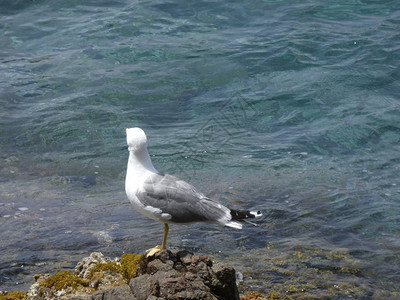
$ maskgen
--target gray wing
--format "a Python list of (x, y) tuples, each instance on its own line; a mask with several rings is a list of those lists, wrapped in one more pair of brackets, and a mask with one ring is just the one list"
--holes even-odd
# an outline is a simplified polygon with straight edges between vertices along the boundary
[(142, 189), (138, 191), (137, 196), (143, 204), (161, 210), (161, 213), (169, 214), (171, 217), (169, 221), (177, 223), (186, 223), (206, 221), (215, 221), (225, 219), (230, 216), (229, 209), (223, 206), (217, 202), (206, 197), (195, 189), (192, 185), (171, 175), (151, 174), (145, 181)]

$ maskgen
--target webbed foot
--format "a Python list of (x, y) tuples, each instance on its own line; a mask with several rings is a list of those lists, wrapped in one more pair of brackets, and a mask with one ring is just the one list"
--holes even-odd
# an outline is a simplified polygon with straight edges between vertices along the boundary
[(158, 245), (153, 248), (149, 249), (145, 251), (145, 255), (146, 257), (150, 257), (154, 255), (156, 253), (163, 249), (161, 245)]

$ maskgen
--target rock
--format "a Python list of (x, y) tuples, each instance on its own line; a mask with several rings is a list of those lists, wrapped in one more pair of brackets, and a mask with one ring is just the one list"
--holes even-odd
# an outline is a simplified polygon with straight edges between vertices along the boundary
[(38, 274), (33, 277), (35, 281), (32, 285), (31, 283), (30, 289), (27, 291), (27, 295), (28, 299), (34, 299), (39, 296), (40, 283), (39, 279), (44, 279), (50, 277), (50, 275), (48, 274)]
[(171, 252), (165, 249), (148, 258), (133, 254), (125, 254), (120, 258), (112, 259), (104, 256), (100, 253), (95, 252), (80, 261), (73, 272), (67, 270), (53, 274), (42, 274), (34, 276), (35, 282), (26, 294), (28, 299), (93, 300), (233, 300), (240, 300), (236, 283), (235, 270), (228, 265), (221, 263), (214, 264), (209, 257), (196, 255), (186, 251)]
[(141, 263), (141, 269), (142, 275), (130, 280), (129, 285), (125, 285), (103, 291), (98, 291), (91, 296), (93, 300), (129, 299), (136, 300), (179, 300), (183, 299), (190, 300), (239, 300), (239, 296), (236, 284), (235, 270), (228, 265), (220, 263), (214, 265), (210, 258), (203, 256), (195, 255), (186, 251), (178, 251), (173, 253), (167, 250), (163, 250), (158, 252), (153, 256), (149, 258), (142, 257)]
[(134, 297), (130, 288), (127, 284), (121, 286), (113, 288), (103, 291), (94, 293), (90, 299), (95, 300), (111, 299), (118, 300), (136, 300), (138, 299)]
[(113, 260), (99, 252), (92, 252), (90, 256), (82, 259), (75, 268), (74, 272), (67, 270), (53, 274), (40, 274), (34, 276), (35, 281), (27, 292), (28, 299), (69, 299), (67, 300), (76, 299), (91, 299), (91, 294), (96, 291), (110, 289), (108, 288), (119, 286), (126, 284), (131, 277), (124, 278), (124, 275), (130, 276), (131, 274), (125, 271), (129, 266), (129, 271), (133, 272), (137, 264), (132, 260), (132, 264), (125, 258), (140, 257), (140, 255), (130, 254), (124, 254), (122, 259), (125, 263), (121, 263), (120, 257)]
[(97, 264), (102, 263), (109, 263), (113, 261), (117, 262), (119, 260), (117, 259), (111, 260), (111, 258), (107, 257), (106, 257), (100, 252), (92, 252), (89, 257), (84, 258), (79, 262), (75, 268), (75, 274), (83, 278), (87, 279), (92, 270)]

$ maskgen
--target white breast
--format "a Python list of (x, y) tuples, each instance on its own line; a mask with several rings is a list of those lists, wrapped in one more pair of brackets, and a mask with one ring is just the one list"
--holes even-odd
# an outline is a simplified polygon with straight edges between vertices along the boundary
[(153, 166), (149, 157), (146, 150), (145, 156), (136, 155), (131, 152), (129, 157), (125, 182), (125, 188), (126, 194), (130, 202), (135, 210), (147, 217), (159, 221), (163, 221), (162, 215), (162, 211), (160, 209), (153, 207), (144, 205), (137, 196), (138, 192), (143, 192), (143, 184), (147, 177), (157, 172)]

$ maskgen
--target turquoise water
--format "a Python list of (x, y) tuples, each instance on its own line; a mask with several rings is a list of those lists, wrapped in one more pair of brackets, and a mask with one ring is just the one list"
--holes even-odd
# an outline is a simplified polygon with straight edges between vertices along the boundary
[(155, 168), (186, 179), (207, 194), (232, 207), (263, 210), (264, 215), (257, 228), (248, 224), (242, 231), (201, 224), (186, 227), (172, 226), (168, 243), (171, 248), (184, 248), (232, 262), (244, 275), (245, 287), (266, 291), (274, 284), (291, 280), (269, 269), (272, 255), (286, 259), (286, 268), (295, 270), (298, 266), (291, 258), (299, 253), (340, 251), (358, 263), (351, 273), (339, 272), (342, 260), (324, 261), (324, 265), (333, 275), (309, 292), (315, 295), (339, 284), (358, 286), (360, 294), (348, 290), (348, 296), (368, 298), (383, 292), (399, 293), (400, 267), (400, 97), (400, 6), (398, 1), (119, 1), (0, 1), (0, 290), (27, 289), (34, 274), (72, 267), (84, 256), (95, 250), (114, 257), (125, 252), (142, 252), (160, 242), (163, 227), (131, 210), (124, 192), (124, 177), (128, 152), (125, 143), (125, 128), (139, 126), (146, 131)]

